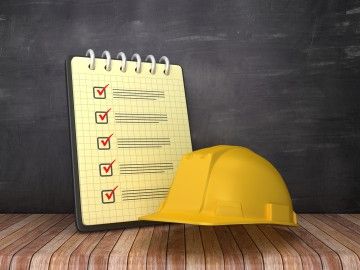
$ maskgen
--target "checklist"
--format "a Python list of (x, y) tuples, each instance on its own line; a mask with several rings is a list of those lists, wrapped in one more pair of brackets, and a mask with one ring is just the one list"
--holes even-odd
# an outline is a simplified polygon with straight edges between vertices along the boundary
[(89, 57), (75, 57), (71, 58), (67, 67), (68, 71), (69, 99), (75, 188), (76, 212), (77, 224), (84, 230), (96, 228), (114, 228), (115, 224), (122, 226), (139, 222), (138, 217), (154, 212), (162, 203), (168, 192), (181, 157), (192, 150), (182, 70), (179, 65), (171, 65), (169, 74), (164, 73), (165, 64), (156, 63), (156, 73), (148, 72), (152, 68), (151, 63), (141, 62), (141, 72), (136, 71), (138, 62), (127, 60), (126, 71), (121, 70), (122, 61), (111, 59), (111, 70), (103, 69), (107, 64), (106, 59), (95, 58), (94, 70), (89, 68)]

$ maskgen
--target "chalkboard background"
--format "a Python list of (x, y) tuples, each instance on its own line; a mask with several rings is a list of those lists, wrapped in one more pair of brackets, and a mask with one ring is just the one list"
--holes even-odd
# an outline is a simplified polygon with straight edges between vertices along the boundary
[(99, 57), (105, 48), (114, 55), (121, 50), (130, 55), (136, 51), (144, 57), (151, 53), (158, 57), (166, 54), (171, 61), (183, 66), (193, 144), (194, 149), (219, 144), (233, 144), (249, 147), (270, 160), (279, 170), (288, 184), (296, 211), (303, 212), (343, 212), (360, 211), (360, 0), (321, 0), (317, 1), (279, 0), (186, 1), (151, 1), (143, 0), (121, 1), (80, 0), (74, 1), (39, 0), (35, 1), (1, 0), (0, 9), (0, 212), (67, 212), (74, 211), (64, 62), (68, 55), (84, 55), (88, 48), (93, 48)]

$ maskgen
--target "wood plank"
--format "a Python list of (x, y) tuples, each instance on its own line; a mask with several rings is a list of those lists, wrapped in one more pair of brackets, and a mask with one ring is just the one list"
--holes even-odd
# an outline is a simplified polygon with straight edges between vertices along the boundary
[(169, 230), (169, 225), (167, 224), (165, 225), (159, 225), (155, 226), (149, 247), (147, 255), (147, 269), (151, 269), (149, 270), (156, 269), (166, 269), (166, 258), (167, 246)]
[(147, 254), (151, 240), (154, 227), (152, 226), (148, 226), (150, 227), (141, 227), (135, 239), (128, 256), (128, 269), (146, 269), (146, 264)]
[(88, 235), (85, 240), (81, 242), (81, 244), (77, 246), (70, 256), (68, 265), (68, 269), (71, 270), (75, 269), (82, 270), (87, 269), (88, 267), (89, 258), (91, 253), (103, 237), (104, 236), (106, 232), (102, 231), (100, 232), (93, 232)]
[(111, 252), (121, 235), (123, 231), (124, 230), (112, 230), (107, 232), (106, 233), (104, 237), (103, 237), (93, 251), (90, 256), (89, 263), (89, 270), (106, 270), (108, 267), (109, 256)]
[(301, 258), (303, 268), (306, 269), (312, 270), (322, 269), (322, 263), (320, 257), (316, 251), (309, 246), (297, 236), (286, 227), (282, 226), (275, 226), (274, 228), (288, 244), (294, 248), (300, 256)]
[(341, 214), (338, 216), (342, 216), (341, 217), (350, 221), (355, 224), (360, 226), (360, 219), (355, 216), (352, 214)]
[(322, 230), (330, 235), (339, 242), (353, 251), (360, 257), (360, 237), (359, 233), (355, 232), (348, 228), (340, 224), (335, 220), (330, 217), (323, 214), (311, 214), (313, 215), (304, 214), (303, 217), (316, 226), (322, 229)]
[(205, 264), (207, 269), (224, 269), (224, 259), (222, 251), (215, 232), (213, 227), (207, 226), (201, 226), (200, 229), (201, 236), (204, 249), (205, 260)]
[(5, 220), (12, 218), (12, 216), (17, 215), (15, 214), (8, 214), (0, 213), (0, 224)]
[(220, 245), (224, 259), (224, 268), (227, 269), (244, 269), (244, 265), (243, 256), (228, 226), (215, 226), (214, 229), (217, 236), (218, 241)]
[(281, 255), (271, 243), (259, 229), (256, 225), (244, 225), (244, 227), (262, 254), (265, 269), (283, 269), (283, 264)]
[[(7, 237), (27, 224), (34, 222), (34, 221), (42, 216), (42, 214), (33, 214), (35, 215), (23, 216), (18, 216), (8, 221), (10, 222), (9, 226), (5, 226), (0, 232), (0, 240), (2, 240), (3, 238)], [(0, 241), (0, 246), (4, 247), (4, 244)]]
[(12, 243), (16, 241), (44, 222), (49, 219), (49, 215), (32, 215), (11, 226), (0, 232), (0, 234), (3, 232), (9, 231), (10, 233), (6, 235), (3, 239), (0, 240), (0, 248), (4, 248)]
[[(4, 233), (2, 233), (2, 231), (11, 226), (30, 216), (30, 214), (19, 214), (7, 219), (3, 220), (1, 224), (0, 225), (0, 239), (1, 239), (7, 235)], [(9, 231), (8, 234), (10, 233)]]
[(249, 235), (245, 229), (242, 225), (235, 225), (233, 226), (229, 226), (230, 230), (232, 233), (236, 242), (240, 249), (243, 255), (245, 269), (248, 270), (259, 270), (264, 269), (264, 265), (262, 256), (259, 250), (255, 244), (252, 240)]
[[(30, 229), (30, 225), (36, 224), (34, 222), (29, 225), (22, 228), (18, 231), (14, 233), (18, 239), (0, 250), (0, 265), (5, 269), (9, 269), (12, 258), (16, 252), (17, 252), (28, 244), (35, 239), (41, 236), (41, 234), (48, 230), (54, 225), (64, 218), (64, 215), (54, 215), (48, 214), (41, 217), (36, 221), (39, 221), (39, 225), (34, 227)], [(2, 239), (5, 240), (6, 238)], [(21, 235), (21, 237), (18, 236)]]
[[(316, 226), (303, 217), (304, 213), (300, 215), (298, 215), (298, 219), (302, 227), (315, 236), (326, 245), (328, 246), (337, 253), (341, 260), (342, 268), (345, 270), (349, 269), (353, 269), (359, 264), (359, 260), (356, 254), (337, 241), (321, 229)], [(330, 264), (330, 269), (334, 268)]]
[[(63, 219), (50, 228), (46, 231), (40, 235), (33, 241), (27, 245), (15, 254), (11, 262), (11, 269), (29, 269), (32, 257), (36, 252), (50, 241), (57, 235), (73, 222), (73, 215), (63, 215)], [(33, 235), (33, 232), (30, 233)]]
[(127, 269), (128, 255), (135, 239), (139, 231), (139, 228), (131, 228), (123, 231), (118, 241), (111, 252), (109, 258), (109, 262), (108, 269), (111, 270), (123, 269)]
[[(113, 231), (84, 234), (76, 231), (72, 215), (27, 215), (16, 214), (11, 216), (2, 215), (2, 224), (7, 224), (0, 232), (3, 237), (0, 241), (1, 246), (0, 257), (1, 269), (40, 269), (66, 269), (70, 268), (83, 269), (124, 269), (128, 268), (145, 269), (185, 268), (192, 269), (203, 269), (207, 268), (216, 269), (230, 268), (235, 269), (263, 269), (263, 259), (266, 266), (274, 266), (268, 258), (273, 252), (279, 256), (285, 269), (295, 269), (303, 267), (305, 269), (360, 269), (360, 215), (352, 214), (303, 214), (298, 216), (300, 227), (293, 227), (258, 225), (205, 227), (177, 224)], [(173, 265), (179, 261), (180, 265)]]
[[(288, 227), (288, 229), (296, 235), (317, 253), (319, 254), (322, 263), (323, 269), (342, 269), (342, 266), (340, 258), (338, 254), (326, 245), (312, 234), (308, 232), (305, 228), (304, 228), (300, 226), (296, 227)], [(301, 224), (301, 221), (298, 222)]]
[(340, 231), (344, 235), (360, 244), (360, 226), (338, 215), (334, 214), (332, 215), (315, 215), (315, 217)]
[[(346, 236), (341, 229), (344, 227), (335, 222), (330, 222), (331, 226), (324, 222), (319, 219), (320, 216), (316, 215), (312, 215), (304, 214), (303, 217), (304, 218), (308, 221), (316, 226), (336, 240), (344, 246), (355, 253), (357, 255), (357, 259), (355, 264), (353, 265), (354, 269), (360, 269), (360, 259), (359, 261), (360, 253), (360, 244), (353, 240), (353, 239)], [(321, 219), (326, 219), (326, 217), (325, 217)]]
[(25, 217), (29, 215), (30, 214), (24, 215), (26, 214), (1, 214), (0, 219), (0, 230), (4, 229), (4, 228), (8, 227), (7, 225), (3, 225), (4, 222), (6, 224), (9, 223), (9, 221), (15, 217), (19, 216), (24, 218)]
[(185, 225), (185, 241), (186, 251), (185, 249), (186, 257), (186, 269), (205, 269), (205, 258), (203, 246), (199, 226), (189, 225)]
[(283, 264), (283, 266), (285, 270), (290, 269), (298, 270), (302, 269), (302, 262), (300, 257), (296, 250), (291, 247), (280, 235), (277, 231), (273, 230), (275, 229), (269, 225), (260, 225), (258, 227), (270, 241), (276, 248), (280, 254), (282, 258)]
[(89, 234), (87, 233), (82, 233), (78, 232), (74, 234), (63, 244), (62, 246), (55, 251), (51, 257), (49, 268), (51, 270), (63, 270), (68, 269), (69, 260), (72, 253), (86, 238)]
[(171, 224), (169, 230), (168, 244), (167, 257), (167, 269), (172, 269), (176, 270), (181, 269), (185, 269), (186, 264), (185, 260), (186, 256), (185, 251), (185, 241), (184, 230), (185, 228), (183, 224)]
[(74, 222), (73, 222), (54, 238), (34, 254), (31, 260), (30, 269), (33, 270), (44, 270), (49, 269), (50, 261), (52, 256), (55, 251), (59, 249), (62, 245), (76, 233), (77, 233), (77, 229)]

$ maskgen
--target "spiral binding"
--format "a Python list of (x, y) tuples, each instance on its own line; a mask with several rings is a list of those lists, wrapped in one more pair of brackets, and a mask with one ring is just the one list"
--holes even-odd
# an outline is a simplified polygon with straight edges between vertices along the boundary
[[(102, 58), (106, 58), (106, 63), (105, 67), (104, 67), (106, 71), (111, 71), (112, 65), (112, 61), (110, 51), (104, 50), (101, 56)], [(116, 57), (117, 60), (121, 60), (121, 62), (120, 71), (125, 72), (126, 72), (127, 64), (127, 58), (124, 52), (119, 52)], [(93, 50), (92, 49), (88, 49), (86, 53), (86, 56), (90, 58), (90, 59), (88, 67), (90, 70), (95, 70), (95, 54)], [(154, 56), (152, 55), (147, 55), (145, 59), (146, 62), (150, 61), (151, 63), (151, 67), (149, 71), (152, 75), (156, 73), (156, 61)], [(164, 63), (166, 68), (162, 71), (165, 75), (169, 75), (170, 71), (170, 62), (168, 58), (169, 57), (163, 56), (159, 59), (159, 63)], [(140, 55), (136, 53), (132, 55), (131, 60), (136, 60), (136, 66), (135, 70), (137, 73), (141, 73), (141, 65), (142, 63)]]

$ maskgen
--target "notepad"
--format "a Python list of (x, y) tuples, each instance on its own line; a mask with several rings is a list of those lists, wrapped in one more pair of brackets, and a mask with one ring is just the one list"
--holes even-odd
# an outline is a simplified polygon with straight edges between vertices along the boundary
[[(95, 58), (92, 63), (89, 57), (73, 56), (67, 60), (67, 71), (70, 123), (77, 226), (82, 231), (132, 226), (139, 224), (138, 217), (154, 212), (166, 197), (177, 167), (182, 155), (192, 151), (182, 70), (179, 65), (171, 65), (167, 75), (164, 72), (166, 64), (111, 59)], [(126, 62), (126, 70), (120, 70)]]

